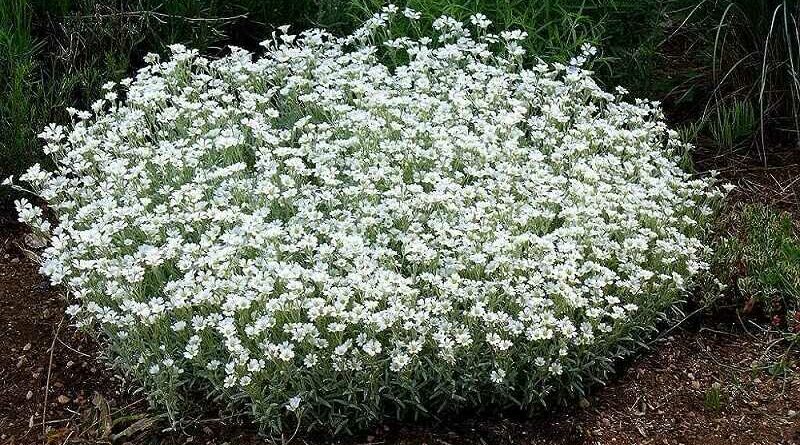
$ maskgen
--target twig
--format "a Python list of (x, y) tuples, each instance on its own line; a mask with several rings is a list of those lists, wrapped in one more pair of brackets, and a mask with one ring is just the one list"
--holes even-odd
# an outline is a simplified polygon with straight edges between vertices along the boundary
[(191, 17), (179, 15), (162, 13), (151, 11), (140, 10), (142, 11), (132, 11), (103, 14), (96, 14), (89, 16), (81, 16), (80, 19), (102, 19), (120, 17), (153, 17), (160, 22), (164, 23), (163, 19), (177, 19), (189, 22), (218, 22), (231, 21), (246, 18), (249, 16), (245, 13), (226, 17)]
[(741, 326), (747, 334), (749, 336), (755, 340), (760, 340), (750, 332), (745, 325), (744, 321), (741, 317), (740, 311), (736, 311), (737, 318)]
[(74, 352), (85, 357), (92, 357), (91, 355), (77, 350), (71, 347), (65, 343), (59, 338), (58, 341), (62, 345), (73, 352)]
[(141, 403), (141, 402), (146, 400), (146, 398), (141, 398), (137, 400), (124, 406), (125, 407), (118, 408), (113, 412), (110, 414), (115, 415), (129, 408), (134, 405)]
[(709, 332), (720, 335), (726, 335), (734, 337), (737, 337), (737, 334), (731, 332), (727, 332), (714, 329), (706, 327), (702, 327), (699, 331), (699, 333), (705, 332)]
[(67, 444), (69, 440), (75, 432), (75, 430), (70, 430), (69, 434), (67, 436), (62, 444), (63, 445)]
[(45, 423), (49, 424), (53, 424), (60, 423), (69, 422), (75, 417), (70, 417), (68, 418), (58, 419), (50, 420)]
[(658, 335), (653, 339), (649, 342), (647, 344), (648, 347), (660, 340), (665, 336), (682, 325), (685, 322), (691, 318), (695, 315), (706, 309), (707, 309), (708, 305), (704, 305), (687, 315), (677, 323)]
[(294, 431), (290, 437), (286, 440), (284, 440), (283, 434), (281, 435), (282, 445), (288, 445), (296, 436), (299, 430), (301, 423), (299, 417), (298, 418), (298, 419), (296, 427)]
[(62, 325), (64, 321), (65, 317), (63, 314), (56, 329), (53, 339), (51, 343), (48, 367), (44, 397), (44, 401), (42, 411), (42, 434), (46, 436), (46, 426), (47, 404), (48, 400), (50, 383), (53, 360), (54, 353), (56, 341)]

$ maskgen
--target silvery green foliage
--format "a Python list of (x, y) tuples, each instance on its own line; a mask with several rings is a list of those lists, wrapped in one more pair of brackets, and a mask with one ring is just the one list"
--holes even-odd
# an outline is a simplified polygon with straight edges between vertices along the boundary
[(176, 416), (190, 394), (217, 396), (234, 411), (248, 411), (269, 432), (296, 424), (340, 429), (370, 425), (388, 414), (438, 414), (466, 407), (519, 405), (531, 408), (554, 398), (578, 393), (609, 370), (609, 363), (681, 295), (693, 276), (706, 267), (702, 233), (718, 191), (708, 180), (693, 178), (677, 166), (678, 138), (665, 125), (655, 102), (629, 102), (600, 88), (581, 64), (593, 52), (590, 47), (570, 65), (521, 66), (520, 31), (489, 34), (485, 17), (475, 16), (470, 27), (444, 17), (436, 21), (428, 39), (388, 36), (388, 20), (416, 20), (416, 13), (388, 7), (352, 35), (340, 39), (318, 30), (272, 37), (262, 58), (234, 48), (231, 55), (213, 62), (177, 44), (166, 62), (153, 56), (135, 78), (107, 86), (108, 94), (89, 111), (75, 111), (72, 129), (51, 125), (42, 135), (59, 168), (52, 174), (34, 167), (22, 179), (58, 213), (59, 224), (52, 228), (29, 202), (18, 202), (21, 218), (50, 240), (40, 271), (71, 290), (75, 304), (68, 309), (79, 324), (100, 327), (118, 362), (148, 386), (154, 399)]

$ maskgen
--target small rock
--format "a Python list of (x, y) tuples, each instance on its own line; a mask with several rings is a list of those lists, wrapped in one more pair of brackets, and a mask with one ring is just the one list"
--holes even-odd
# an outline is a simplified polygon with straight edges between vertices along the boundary
[(66, 367), (69, 368), (73, 366), (74, 364), (74, 362), (70, 360), (66, 363)]
[(579, 404), (580, 408), (585, 409), (589, 407), (590, 405), (590, 401), (585, 398), (581, 398), (579, 402)]
[(793, 410), (789, 410), (788, 413), (788, 417), (791, 418), (795, 417), (797, 415), (797, 411)]
[(691, 384), (692, 388), (698, 390), (701, 388), (701, 385), (699, 381), (695, 380), (693, 380)]
[(33, 392), (29, 390), (26, 395), (26, 400), (30, 400), (33, 396)]
[(42, 239), (36, 236), (30, 235), (32, 234), (27, 234), (24, 239), (25, 244), (32, 249), (40, 249), (47, 245)]
[(20, 262), (19, 258), (15, 258), (17, 257), (10, 259), (10, 263), (15, 264), (19, 263)]
[(30, 342), (28, 343), (23, 347), (23, 351), (27, 351), (31, 349), (32, 345)]
[(70, 402), (70, 398), (64, 395), (60, 395), (57, 399), (58, 403), (63, 404), (61, 405), (66, 404)]

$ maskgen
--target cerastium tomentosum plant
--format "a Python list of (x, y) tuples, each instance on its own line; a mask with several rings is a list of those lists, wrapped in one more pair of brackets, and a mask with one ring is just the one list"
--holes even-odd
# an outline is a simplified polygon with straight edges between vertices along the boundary
[[(677, 166), (680, 141), (664, 123), (657, 104), (603, 91), (580, 65), (593, 51), (589, 47), (570, 65), (521, 66), (520, 31), (488, 32), (489, 21), (477, 16), (469, 26), (443, 16), (426, 37), (392, 36), (386, 32), (390, 20), (414, 20), (416, 13), (388, 6), (353, 34), (339, 39), (319, 30), (272, 37), (262, 58), (234, 48), (231, 55), (213, 62), (179, 45), (163, 63), (153, 56), (135, 78), (107, 86), (108, 94), (89, 111), (76, 111), (72, 129), (50, 126), (41, 135), (59, 167), (53, 174), (34, 167), (21, 178), (58, 213), (59, 224), (52, 228), (28, 202), (17, 203), (21, 218), (51, 241), (42, 258), (41, 272), (72, 290), (74, 305), (68, 311), (79, 324), (100, 328), (117, 361), (149, 388), (155, 400), (175, 415), (200, 393), (217, 399), (234, 411), (247, 412), (269, 433), (298, 425), (350, 430), (379, 422), (385, 415), (441, 415), (467, 407), (515, 405), (533, 409), (545, 402), (582, 394), (587, 386), (606, 377), (613, 361), (651, 330), (659, 314), (680, 298), (693, 276), (707, 267), (702, 237), (719, 191), (708, 179), (693, 178)], [(389, 67), (379, 62), (389, 54), (402, 61)]]

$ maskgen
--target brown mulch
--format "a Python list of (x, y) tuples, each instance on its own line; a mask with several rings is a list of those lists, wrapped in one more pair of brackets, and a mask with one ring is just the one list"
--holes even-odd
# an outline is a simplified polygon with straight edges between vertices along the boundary
[[(767, 368), (784, 351), (774, 337), (752, 325), (747, 330), (726, 324), (720, 327), (673, 331), (672, 336), (655, 343), (651, 352), (633, 363), (616, 381), (575, 407), (532, 420), (499, 415), (493, 418), (469, 418), (432, 425), (394, 424), (383, 426), (370, 434), (340, 439), (338, 443), (348, 445), (372, 443), (391, 444), (491, 445), (496, 444), (800, 444), (800, 370), (796, 366), (775, 377)], [(192, 426), (173, 433), (160, 432), (168, 426), (157, 414), (148, 413), (146, 400), (133, 394), (115, 373), (103, 365), (97, 344), (88, 336), (75, 330), (63, 316), (66, 302), (62, 292), (37, 273), (37, 267), (18, 246), (24, 243), (24, 234), (7, 222), (0, 232), (0, 337), (5, 343), (0, 350), (0, 444), (129, 443), (262, 443), (252, 431), (218, 421)], [(706, 397), (715, 382), (719, 384), (720, 406), (706, 404)], [(325, 443), (329, 440), (297, 437), (295, 443)]]

